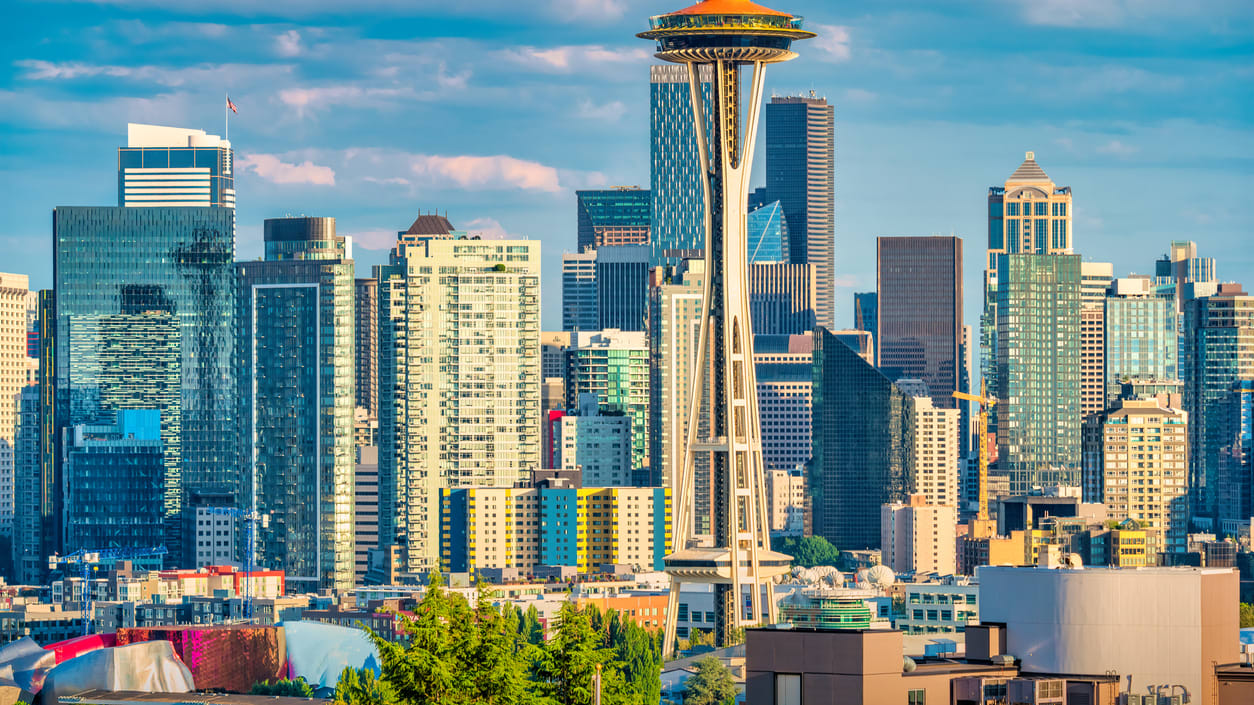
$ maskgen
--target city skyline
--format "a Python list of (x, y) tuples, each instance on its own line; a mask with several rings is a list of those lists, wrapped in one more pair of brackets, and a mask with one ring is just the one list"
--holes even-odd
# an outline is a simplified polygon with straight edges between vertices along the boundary
[[(391, 240), (418, 209), (446, 211), (469, 230), (543, 241), (544, 327), (556, 329), (561, 305), (555, 289), (562, 251), (575, 251), (574, 188), (648, 183), (648, 52), (622, 39), (634, 17), (670, 8), (663, 2), (554, 2), (524, 13), (495, 1), (449, 11), (428, 3), (368, 5), (369, 19), (344, 20), (329, 4), (278, 4), (259, 15), (241, 2), (202, 15), (185, 8), (161, 9), (137, 0), (75, 8), (64, 28), (39, 41), (20, 38), (3, 49), (10, 71), (0, 77), (0, 147), (7, 169), (25, 174), (0, 202), (11, 216), (0, 230), (0, 243), (18, 256), (8, 269), (31, 274), (32, 289), (51, 284), (48, 212), (56, 205), (103, 205), (115, 199), (104, 173), (117, 167), (103, 155), (121, 145), (126, 121), (175, 125), (220, 134), (223, 91), (239, 106), (230, 134), (239, 159), (238, 257), (260, 257), (262, 220), (297, 213), (338, 218), (343, 233), (355, 236), (359, 265), (381, 264)], [(1228, 249), (1220, 280), (1249, 280), (1254, 259), (1233, 246), (1242, 234), (1236, 209), (1247, 161), (1251, 116), (1240, 98), (1251, 19), (1236, 2), (1217, 3), (1203, 20), (1161, 4), (1055, 2), (964, 5), (956, 10), (900, 2), (891, 13), (871, 13), (874, 8), (801, 2), (797, 10), (827, 38), (801, 50), (808, 59), (771, 75), (766, 91), (782, 95), (816, 91), (836, 105), (837, 325), (852, 318), (852, 292), (873, 289), (875, 236), (949, 234), (983, 240), (984, 212), (972, 194), (1005, 180), (1023, 151), (1034, 150), (1050, 175), (1076, 188), (1076, 249), (1088, 259), (1114, 262), (1117, 273), (1150, 273), (1151, 261), (1174, 239), (1196, 239), (1204, 253)], [(1006, 101), (985, 92), (984, 67), (1005, 65), (1042, 89), (1007, 86)], [(962, 37), (999, 25), (1022, 40), (968, 42)], [(981, 253), (968, 246), (965, 289), (978, 292)], [(46, 21), (54, 7), (19, 4), (17, 21)], [(900, 186), (912, 187), (919, 208), (888, 208)], [(975, 320), (978, 302), (968, 296), (965, 318)], [(1177, 193), (1164, 211), (1154, 194)], [(509, 112), (477, 109), (507, 101)], [(441, 130), (412, 129), (415, 124), (440, 124)], [(754, 186), (762, 182), (761, 151)], [(458, 120), (469, 109), (477, 120)]]

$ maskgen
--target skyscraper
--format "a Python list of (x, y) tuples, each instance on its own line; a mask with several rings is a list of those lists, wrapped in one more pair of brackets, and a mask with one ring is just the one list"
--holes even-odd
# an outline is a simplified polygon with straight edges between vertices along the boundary
[(1156, 294), (1150, 280), (1146, 278), (1123, 278), (1114, 280), (1104, 303), (1105, 350), (1105, 379), (1107, 406), (1112, 398), (1118, 394), (1121, 382), (1131, 380), (1173, 381), (1179, 379), (1177, 319), (1171, 299)]
[(834, 130), (834, 108), (812, 92), (807, 96), (774, 96), (766, 107), (766, 188), (770, 197), (780, 201), (788, 229), (788, 261), (795, 264), (813, 263), (816, 268), (816, 308), (818, 324), (830, 329), (835, 327), (834, 219), (835, 203), (834, 179), (835, 163)]
[(1177, 313), (1182, 312), (1186, 299), (1186, 289), (1188, 284), (1193, 284), (1217, 282), (1215, 263), (1215, 259), (1199, 257), (1196, 243), (1189, 241), (1172, 241), (1169, 252), (1158, 259), (1155, 264), (1155, 282), (1163, 293), (1170, 293), (1174, 299)]
[(1218, 530), (1226, 534), (1238, 535), (1254, 513), (1254, 380), (1246, 379), (1234, 383), (1228, 396), (1212, 406), (1212, 411), (1220, 417), (1216, 422), (1218, 453), (1216, 510)]
[(957, 407), (952, 393), (959, 390), (963, 319), (962, 239), (955, 237), (878, 237), (877, 242), (877, 328), (875, 332), (876, 358), (881, 369), (891, 378), (918, 378), (926, 382), (935, 406), (948, 409)]
[(455, 239), (448, 233), (399, 242), (390, 264), (374, 270), (379, 283), (380, 407), (380, 546), (397, 543), (404, 547), (407, 570), (434, 569), (440, 559), (440, 489), (474, 486), (508, 487), (527, 479), (540, 465), (540, 247), (537, 241)]
[[(992, 392), (998, 389), (997, 371), (998, 317), (997, 311), (999, 278), (998, 265), (1000, 254), (1069, 254), (1072, 250), (1072, 197), (1070, 187), (1058, 187), (1037, 163), (1033, 152), (1027, 152), (1024, 160), (1001, 187), (990, 187), (988, 194), (988, 232), (987, 265), (984, 284), (984, 308), (981, 319), (982, 375)], [(990, 418), (990, 430), (996, 433), (1000, 415)]]
[(1254, 299), (1238, 285), (1224, 283), (1213, 296), (1186, 299), (1181, 367), (1184, 383), (1183, 400), (1189, 423), (1191, 450), (1189, 487), (1194, 521), (1200, 523), (1211, 522), (1216, 517), (1218, 502), (1217, 488), (1220, 450), (1227, 442), (1224, 436), (1222, 407), (1237, 382), (1254, 379), (1254, 358), (1247, 352), (1254, 348)]
[(163, 498), (166, 475), (161, 436), (160, 412), (154, 409), (132, 409), (117, 411), (115, 424), (77, 424), (64, 437), (66, 549), (70, 551), (113, 546), (148, 547), (162, 545), (165, 533), (165, 510)]
[(26, 386), (19, 392), (17, 402), (18, 414), (16, 428), (15, 455), (13, 543), (13, 562), (17, 584), (39, 584), (47, 567), (47, 555), (44, 551), (43, 510), (41, 494), (40, 431), (40, 390), (38, 386)]
[(378, 282), (372, 278), (357, 278), (355, 282), (355, 348), (354, 352), (356, 361), (355, 376), (355, 399), (356, 406), (365, 410), (368, 417), (377, 420), (378, 408)]
[(762, 421), (763, 466), (769, 471), (774, 470), (794, 471), (804, 467), (810, 460), (812, 447), (812, 405), (813, 333), (801, 335), (757, 335), (754, 342), (757, 377), (758, 404)]
[(628, 331), (645, 331), (648, 293), (649, 249), (647, 245), (600, 246), (595, 252), (595, 277), (597, 329), (616, 329)]
[(880, 537), (880, 506), (907, 500), (912, 481), (909, 475), (911, 397), (833, 334), (821, 327), (815, 334), (813, 361), (813, 460), (811, 464), (810, 483), (813, 500), (813, 532), (845, 550), (879, 547)]
[(1080, 299), (1081, 415), (1087, 422), (1108, 409), (1106, 375), (1106, 343), (1107, 327), (1105, 321), (1106, 297), (1113, 278), (1113, 267), (1112, 263), (1082, 262)]
[(649, 349), (647, 335), (643, 332), (608, 330), (572, 333), (570, 344), (566, 351), (566, 400), (568, 409), (580, 409), (582, 394), (597, 395), (601, 411), (624, 414), (632, 419), (631, 430), (632, 485), (649, 486), (651, 480), (648, 463), (649, 443)]
[(53, 213), (56, 340), (51, 343), (55, 405), (49, 431), (59, 438), (62, 428), (110, 421), (118, 410), (150, 408), (160, 410), (166, 468), (164, 502), (167, 524), (166, 543), (172, 564), (181, 565), (185, 551), (180, 520), (186, 507), (206, 495), (233, 496), (239, 477), (234, 356), (235, 324), (233, 300), (236, 284), (233, 263), (234, 210), (230, 208), (182, 207), (57, 207)]
[(14, 505), (13, 489), (16, 466), (15, 450), (20, 401), (18, 397), (20, 390), (28, 384), (27, 344), (29, 281), (26, 275), (0, 273), (0, 533), (9, 534), (12, 528)]
[(775, 263), (754, 263), (749, 265), (749, 295), (750, 313), (754, 333), (761, 335), (801, 335), (812, 331), (816, 323), (816, 266), (812, 264)]
[(353, 585), (354, 553), (352, 517), (355, 454), (353, 440), (355, 398), (354, 385), (359, 363), (354, 353), (356, 309), (354, 265), (347, 252), (345, 238), (336, 235), (334, 218), (292, 217), (264, 221), (265, 261), (237, 263), (239, 285), (238, 324), (239, 390), (243, 483), (238, 494), (244, 506), (270, 516), (268, 527), (257, 530), (256, 565), (287, 571), (288, 581), (304, 581), (307, 588), (347, 589)]
[[(694, 124), (687, 69), (679, 64), (650, 65), (651, 151), (651, 195), (652, 199), (650, 243), (651, 247), (650, 266), (676, 266), (684, 259), (704, 256), (704, 235), (701, 166)], [(700, 91), (706, 115), (711, 113), (711, 71), (702, 67)]]
[(998, 256), (999, 285), (997, 289), (997, 387), (989, 392), (999, 401), (994, 410), (997, 416), (998, 471), (1009, 476), (1011, 494), (1026, 494), (1035, 487), (1081, 486), (1080, 345), (1080, 259), (1078, 255), (1009, 254)]
[(119, 149), (118, 205), (132, 207), (161, 207), (190, 206), (235, 208), (233, 153), (229, 141), (201, 130), (131, 123), (128, 127), (128, 145)]
[(562, 258), (562, 304), (563, 330), (595, 330), (599, 328), (596, 271), (597, 252), (593, 250), (579, 253), (563, 253)]
[(636, 187), (617, 187), (609, 189), (576, 191), (577, 209), (577, 246), (580, 252), (607, 245), (648, 245), (650, 240), (651, 191)]
[(1132, 518), (1143, 528), (1156, 529), (1164, 542), (1150, 548), (1154, 551), (1185, 552), (1188, 516), (1187, 495), (1188, 420), (1186, 414), (1151, 400), (1125, 400), (1113, 402), (1114, 406), (1102, 416), (1102, 447), (1101, 502), (1105, 505), (1108, 519), (1119, 521)]

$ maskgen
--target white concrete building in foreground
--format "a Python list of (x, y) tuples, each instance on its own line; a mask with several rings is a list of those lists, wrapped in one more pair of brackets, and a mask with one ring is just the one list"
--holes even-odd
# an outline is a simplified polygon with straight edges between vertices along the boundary
[(980, 621), (1006, 624), (1006, 652), (1019, 660), (1022, 672), (1069, 674), (1119, 673), (1126, 691), (1145, 694), (1147, 686), (1178, 686), (1173, 694), (1187, 693), (1191, 703), (1214, 703), (1213, 664), (1233, 663), (1239, 659), (1238, 574), (1230, 568), (1102, 568), (1056, 569), (986, 566), (978, 568)]

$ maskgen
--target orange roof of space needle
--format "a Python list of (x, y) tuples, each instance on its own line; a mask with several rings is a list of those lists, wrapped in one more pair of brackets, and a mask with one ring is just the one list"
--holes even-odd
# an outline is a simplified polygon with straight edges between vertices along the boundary
[(672, 15), (769, 15), (791, 17), (789, 13), (781, 12), (764, 7), (748, 0), (704, 0), (693, 6), (667, 14)]

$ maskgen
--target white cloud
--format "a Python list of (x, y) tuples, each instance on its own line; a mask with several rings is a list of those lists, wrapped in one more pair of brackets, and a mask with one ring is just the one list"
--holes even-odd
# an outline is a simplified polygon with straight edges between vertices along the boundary
[(77, 80), (103, 77), (155, 84), (166, 87), (179, 87), (187, 85), (228, 85), (240, 79), (267, 81), (281, 80), (292, 73), (292, 66), (285, 64), (204, 64), (182, 68), (170, 68), (152, 65), (129, 66), (94, 64), (82, 62), (55, 62), (33, 59), (17, 60), (14, 65), (24, 70), (18, 77), (25, 80), (40, 81)]
[(275, 48), (277, 55), (284, 57), (294, 57), (300, 55), (303, 51), (302, 38), (300, 34), (297, 30), (292, 29), (276, 36), (275, 41), (276, 45)]
[(616, 65), (647, 62), (650, 53), (644, 48), (608, 48), (602, 45), (568, 45), (548, 48), (529, 46), (520, 46), (503, 50), (498, 54), (506, 60), (524, 67), (544, 72), (567, 73), (582, 70), (598, 70), (606, 65)]
[(347, 237), (351, 237), (355, 246), (373, 250), (388, 250), (396, 244), (398, 230), (376, 229), (348, 233), (340, 233)]
[(562, 190), (558, 170), (553, 167), (504, 155), (484, 156), (465, 156), (413, 155), (410, 161), (410, 167), (413, 173), (436, 181), (449, 180), (461, 188), (474, 189), (496, 189), (500, 188), (557, 192)]
[(869, 103), (878, 99), (879, 95), (874, 92), (858, 88), (850, 88), (845, 91), (844, 96), (846, 101), (858, 103)]
[(571, 19), (583, 19), (597, 21), (609, 21), (619, 19), (624, 15), (626, 0), (552, 0), (551, 7), (552, 12), (556, 17)]
[(1129, 157), (1139, 152), (1139, 148), (1133, 145), (1126, 144), (1116, 139), (1099, 146), (1095, 149), (1098, 153), (1118, 157)]
[(236, 160), (237, 168), (247, 171), (251, 170), (262, 178), (277, 184), (302, 184), (335, 186), (335, 173), (332, 168), (315, 164), (308, 159), (299, 164), (282, 161), (278, 155), (266, 154), (246, 154)]
[(819, 35), (808, 43), (820, 52), (819, 59), (831, 62), (842, 62), (851, 58), (850, 33), (848, 26), (815, 24), (809, 27)]
[(500, 222), (492, 218), (482, 217), (470, 220), (463, 229), (473, 235), (477, 235), (486, 240), (523, 239), (522, 236), (508, 232)]
[(592, 101), (586, 99), (581, 101), (576, 111), (577, 116), (584, 119), (608, 122), (618, 122), (628, 109), (622, 101), (611, 101), (603, 105), (599, 105)]

